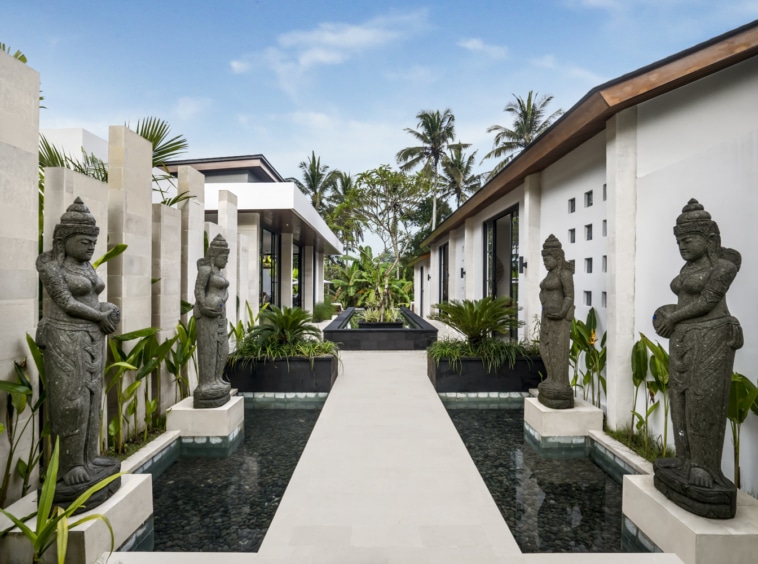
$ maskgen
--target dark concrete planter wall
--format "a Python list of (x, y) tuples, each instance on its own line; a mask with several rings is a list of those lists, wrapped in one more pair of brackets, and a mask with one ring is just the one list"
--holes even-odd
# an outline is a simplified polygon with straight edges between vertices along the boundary
[(501, 367), (498, 371), (490, 373), (480, 358), (462, 358), (459, 366), (452, 368), (448, 359), (442, 359), (438, 366), (432, 359), (428, 357), (428, 375), (437, 392), (442, 393), (503, 392), (528, 392), (530, 388), (535, 388), (541, 380), (539, 374), (547, 375), (544, 364), (540, 358), (529, 359), (519, 358), (512, 369), (507, 366)]
[(414, 327), (410, 328), (366, 328), (352, 329), (348, 327), (350, 317), (354, 314), (355, 308), (350, 307), (343, 312), (323, 330), (324, 339), (338, 343), (340, 350), (426, 350), (430, 344), (437, 340), (437, 329), (407, 308), (401, 307), (404, 316), (410, 320)]
[(312, 368), (310, 359), (304, 358), (294, 358), (284, 359), (273, 362), (262, 362), (250, 363), (239, 361), (233, 366), (227, 365), (225, 369), (225, 377), (230, 381), (233, 388), (237, 388), (241, 392), (329, 392), (337, 377), (339, 360), (336, 356), (316, 357)]

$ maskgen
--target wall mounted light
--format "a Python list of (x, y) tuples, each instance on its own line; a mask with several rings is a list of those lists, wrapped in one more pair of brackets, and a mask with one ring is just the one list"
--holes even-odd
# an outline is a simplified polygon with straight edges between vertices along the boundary
[(466, 271), (465, 268), (461, 267), (460, 272), (461, 279), (462, 277), (463, 279), (466, 275)]
[(518, 269), (519, 273), (523, 273), (524, 271), (527, 267), (527, 262), (525, 261), (523, 256), (519, 256), (519, 264)]
[(430, 281), (431, 279), (431, 274), (427, 274), (427, 281)]

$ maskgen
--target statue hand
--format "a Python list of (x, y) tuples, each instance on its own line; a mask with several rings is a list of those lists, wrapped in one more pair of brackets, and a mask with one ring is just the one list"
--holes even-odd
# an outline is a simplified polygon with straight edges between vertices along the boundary
[(206, 317), (217, 317), (221, 314), (221, 310), (215, 310), (202, 306), (200, 306), (199, 310), (202, 315)]
[(668, 338), (672, 335), (676, 325), (668, 316), (663, 316), (656, 324), (656, 331), (659, 336), (666, 338)]

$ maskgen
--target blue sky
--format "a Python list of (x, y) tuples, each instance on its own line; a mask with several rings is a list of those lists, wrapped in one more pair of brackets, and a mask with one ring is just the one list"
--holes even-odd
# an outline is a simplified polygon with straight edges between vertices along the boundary
[[(394, 153), (413, 142), (403, 128), (416, 126), (415, 115), (421, 110), (453, 110), (459, 140), (470, 143), (480, 159), (491, 148), (493, 135), (485, 131), (490, 124), (511, 125), (502, 108), (516, 95), (526, 96), (529, 90), (555, 96), (551, 109), (568, 109), (593, 87), (758, 18), (758, 0), (593, 0), (343, 1), (267, 0), (245, 1), (62, 1), (4, 0), (0, 4), (0, 41), (26, 53), (30, 65), (40, 72), (46, 108), (41, 111), (41, 128), (82, 127), (106, 138), (108, 125), (121, 124), (152, 115), (168, 120), (176, 133), (185, 134), (190, 146), (187, 158), (263, 153), (283, 176), (299, 176), (298, 164), (314, 151), (327, 166), (356, 173), (386, 163), (395, 165)], [(485, 160), (479, 171), (489, 170), (493, 164)]]

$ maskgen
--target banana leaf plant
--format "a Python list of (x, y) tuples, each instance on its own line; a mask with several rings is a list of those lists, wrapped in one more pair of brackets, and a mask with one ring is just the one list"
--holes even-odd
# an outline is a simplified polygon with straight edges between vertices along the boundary
[(730, 393), (727, 414), (730, 424), (732, 435), (732, 439), (734, 450), (734, 483), (736, 487), (741, 488), (740, 461), (740, 441), (741, 427), (751, 410), (758, 416), (758, 389), (749, 378), (739, 373), (734, 372), (731, 379)]
[[(629, 431), (629, 440), (631, 441), (634, 430), (641, 434), (645, 451), (649, 451), (649, 417), (659, 405), (659, 401), (654, 401), (654, 394), (652, 399), (648, 389), (648, 382), (649, 358), (647, 345), (640, 339), (634, 343), (631, 355), (632, 377), (635, 388), (632, 412), (632, 419)], [(639, 413), (636, 409), (640, 388), (643, 384), (645, 388), (644, 393), (645, 405), (643, 413)]]
[(190, 396), (189, 383), (187, 375), (187, 367), (191, 361), (197, 370), (196, 358), (195, 354), (197, 345), (196, 322), (194, 317), (190, 317), (186, 325), (180, 321), (177, 325), (176, 330), (176, 334), (173, 340), (174, 344), (169, 350), (167, 355), (164, 361), (168, 371), (174, 377), (177, 403)]
[[(91, 487), (83, 493), (65, 509), (53, 505), (59, 462), (59, 442), (57, 438), (53, 452), (40, 493), (36, 518), (32, 526), (25, 524), (35, 514), (25, 517), (18, 517), (2, 509), (0, 512), (10, 519), (32, 545), (32, 562), (37, 563), (41, 561), (43, 554), (56, 543), (57, 549), (57, 564), (64, 564), (67, 550), (69, 530), (88, 521), (102, 520), (109, 530), (111, 543), (110, 552), (113, 551), (115, 542), (112, 527), (107, 517), (101, 514), (91, 514), (82, 517), (73, 522), (68, 521), (80, 507), (84, 506), (92, 495), (123, 475), (123, 472), (112, 475)], [(0, 535), (4, 534), (9, 531), (0, 531)]]
[(641, 340), (650, 352), (649, 369), (653, 379), (646, 384), (652, 395), (660, 394), (662, 403), (664, 410), (664, 421), (662, 445), (662, 456), (667, 456), (667, 437), (669, 414), (669, 396), (668, 392), (669, 386), (669, 353), (659, 342), (654, 343), (643, 334), (640, 333)]
[(599, 341), (600, 348), (595, 347), (598, 342), (597, 332), (597, 320), (594, 308), (590, 308), (585, 322), (573, 319), (570, 334), (572, 343), (578, 347), (578, 353), (574, 362), (578, 362), (579, 354), (583, 353), (584, 357), (585, 370), (583, 376), (584, 399), (588, 399), (598, 408), (601, 404), (601, 393), (606, 394), (606, 379), (603, 373), (606, 363), (607, 355), (606, 340), (608, 334), (604, 332)]

